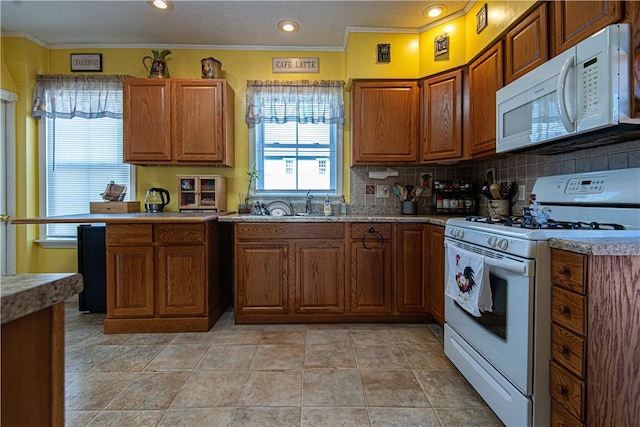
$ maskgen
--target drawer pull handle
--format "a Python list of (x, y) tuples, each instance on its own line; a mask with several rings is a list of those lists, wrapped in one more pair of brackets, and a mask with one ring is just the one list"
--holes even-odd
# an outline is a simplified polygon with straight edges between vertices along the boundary
[(569, 274), (570, 270), (569, 267), (563, 264), (559, 268), (559, 273), (564, 275)]
[(558, 385), (557, 388), (558, 393), (561, 395), (566, 395), (568, 391), (567, 388), (563, 385)]
[(559, 350), (560, 354), (566, 355), (570, 352), (569, 351), (568, 347), (564, 345), (560, 345), (560, 346)]
[(569, 315), (570, 313), (570, 308), (565, 305), (561, 305), (560, 304), (559, 309), (560, 314)]

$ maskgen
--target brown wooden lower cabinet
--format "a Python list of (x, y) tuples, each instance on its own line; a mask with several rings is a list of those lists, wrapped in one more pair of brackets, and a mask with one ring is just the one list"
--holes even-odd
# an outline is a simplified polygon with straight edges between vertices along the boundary
[(0, 425), (5, 426), (64, 426), (64, 301), (12, 321), (2, 324), (0, 333), (1, 341), (1, 414)]
[(640, 256), (587, 255), (556, 249), (552, 249), (552, 306), (551, 355), (550, 370), (551, 420), (553, 426), (637, 426), (640, 419), (640, 377), (637, 372), (640, 359), (640, 334), (638, 330), (640, 299), (638, 288), (640, 277)]
[(294, 244), (295, 261), (295, 283), (294, 308), (296, 313), (345, 313), (344, 273), (345, 269), (345, 254), (344, 243), (341, 239), (336, 241), (328, 240), (315, 240), (311, 242), (299, 242)]
[(230, 283), (219, 280), (218, 257), (218, 223), (213, 221), (200, 223), (161, 223), (149, 224), (127, 223), (108, 223), (106, 228), (107, 252), (107, 316), (104, 323), (105, 333), (156, 332), (187, 332), (208, 331), (229, 304), (231, 299)]
[(429, 321), (432, 304), (429, 283), (431, 277), (429, 247), (431, 226), (427, 224), (361, 223), (338, 222), (332, 223), (289, 223), (279, 222), (250, 223), (234, 223), (235, 317), (237, 323), (273, 323), (371, 321)]
[(429, 225), (429, 231), (430, 235), (429, 240), (429, 249), (428, 253), (429, 259), (429, 282), (430, 304), (430, 313), (434, 320), (444, 326), (444, 306), (445, 276), (445, 262), (444, 239), (444, 227), (437, 225)]
[(363, 223), (350, 224), (350, 274), (349, 278), (350, 298), (350, 312), (366, 314), (392, 314), (392, 282), (393, 278), (392, 271), (392, 224), (386, 223), (375, 224)]
[(397, 243), (397, 281), (398, 285), (397, 302), (397, 308), (400, 313), (412, 312), (425, 313), (429, 311), (430, 302), (429, 285), (429, 242), (430, 236), (428, 224), (410, 223), (406, 224), (398, 224)]

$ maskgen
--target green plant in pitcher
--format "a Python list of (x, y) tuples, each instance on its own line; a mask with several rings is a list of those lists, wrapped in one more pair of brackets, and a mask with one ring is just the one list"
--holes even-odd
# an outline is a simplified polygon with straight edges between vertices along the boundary
[(249, 171), (246, 172), (249, 178), (247, 192), (245, 198), (245, 205), (249, 205), (250, 194), (251, 186), (253, 181), (258, 179), (260, 174), (260, 172), (257, 168), (256, 164), (254, 163)]

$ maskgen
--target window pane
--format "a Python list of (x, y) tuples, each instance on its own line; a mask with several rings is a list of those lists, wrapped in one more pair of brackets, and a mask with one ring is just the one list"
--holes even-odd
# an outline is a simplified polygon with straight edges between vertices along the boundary
[(263, 172), (260, 176), (257, 187), (258, 193), (278, 192), (285, 193), (305, 192), (311, 190), (326, 192), (332, 194), (336, 193), (336, 145), (337, 125), (320, 123), (316, 124), (311, 123), (299, 124), (295, 119), (282, 124), (276, 123), (263, 123), (256, 126), (256, 156), (258, 167)]
[[(89, 202), (102, 200), (101, 195), (110, 181), (120, 184), (124, 184), (131, 190), (130, 175), (130, 166), (123, 163), (122, 120), (110, 118), (86, 119), (76, 117), (71, 119), (46, 119), (46, 172), (46, 216), (53, 216), (84, 213), (89, 213)], [(47, 238), (75, 237), (77, 226), (73, 224), (47, 224)], [(130, 199), (128, 193), (124, 200)]]

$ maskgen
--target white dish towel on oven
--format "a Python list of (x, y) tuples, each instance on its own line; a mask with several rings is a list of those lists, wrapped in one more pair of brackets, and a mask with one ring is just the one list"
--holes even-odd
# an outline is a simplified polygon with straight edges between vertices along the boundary
[(484, 263), (485, 257), (481, 255), (457, 247), (449, 243), (447, 245), (448, 267), (448, 273), (446, 289), (446, 295), (456, 301), (460, 306), (473, 315), (477, 317), (481, 316), (481, 311), (492, 312), (492, 296), (487, 269), (485, 272)]

